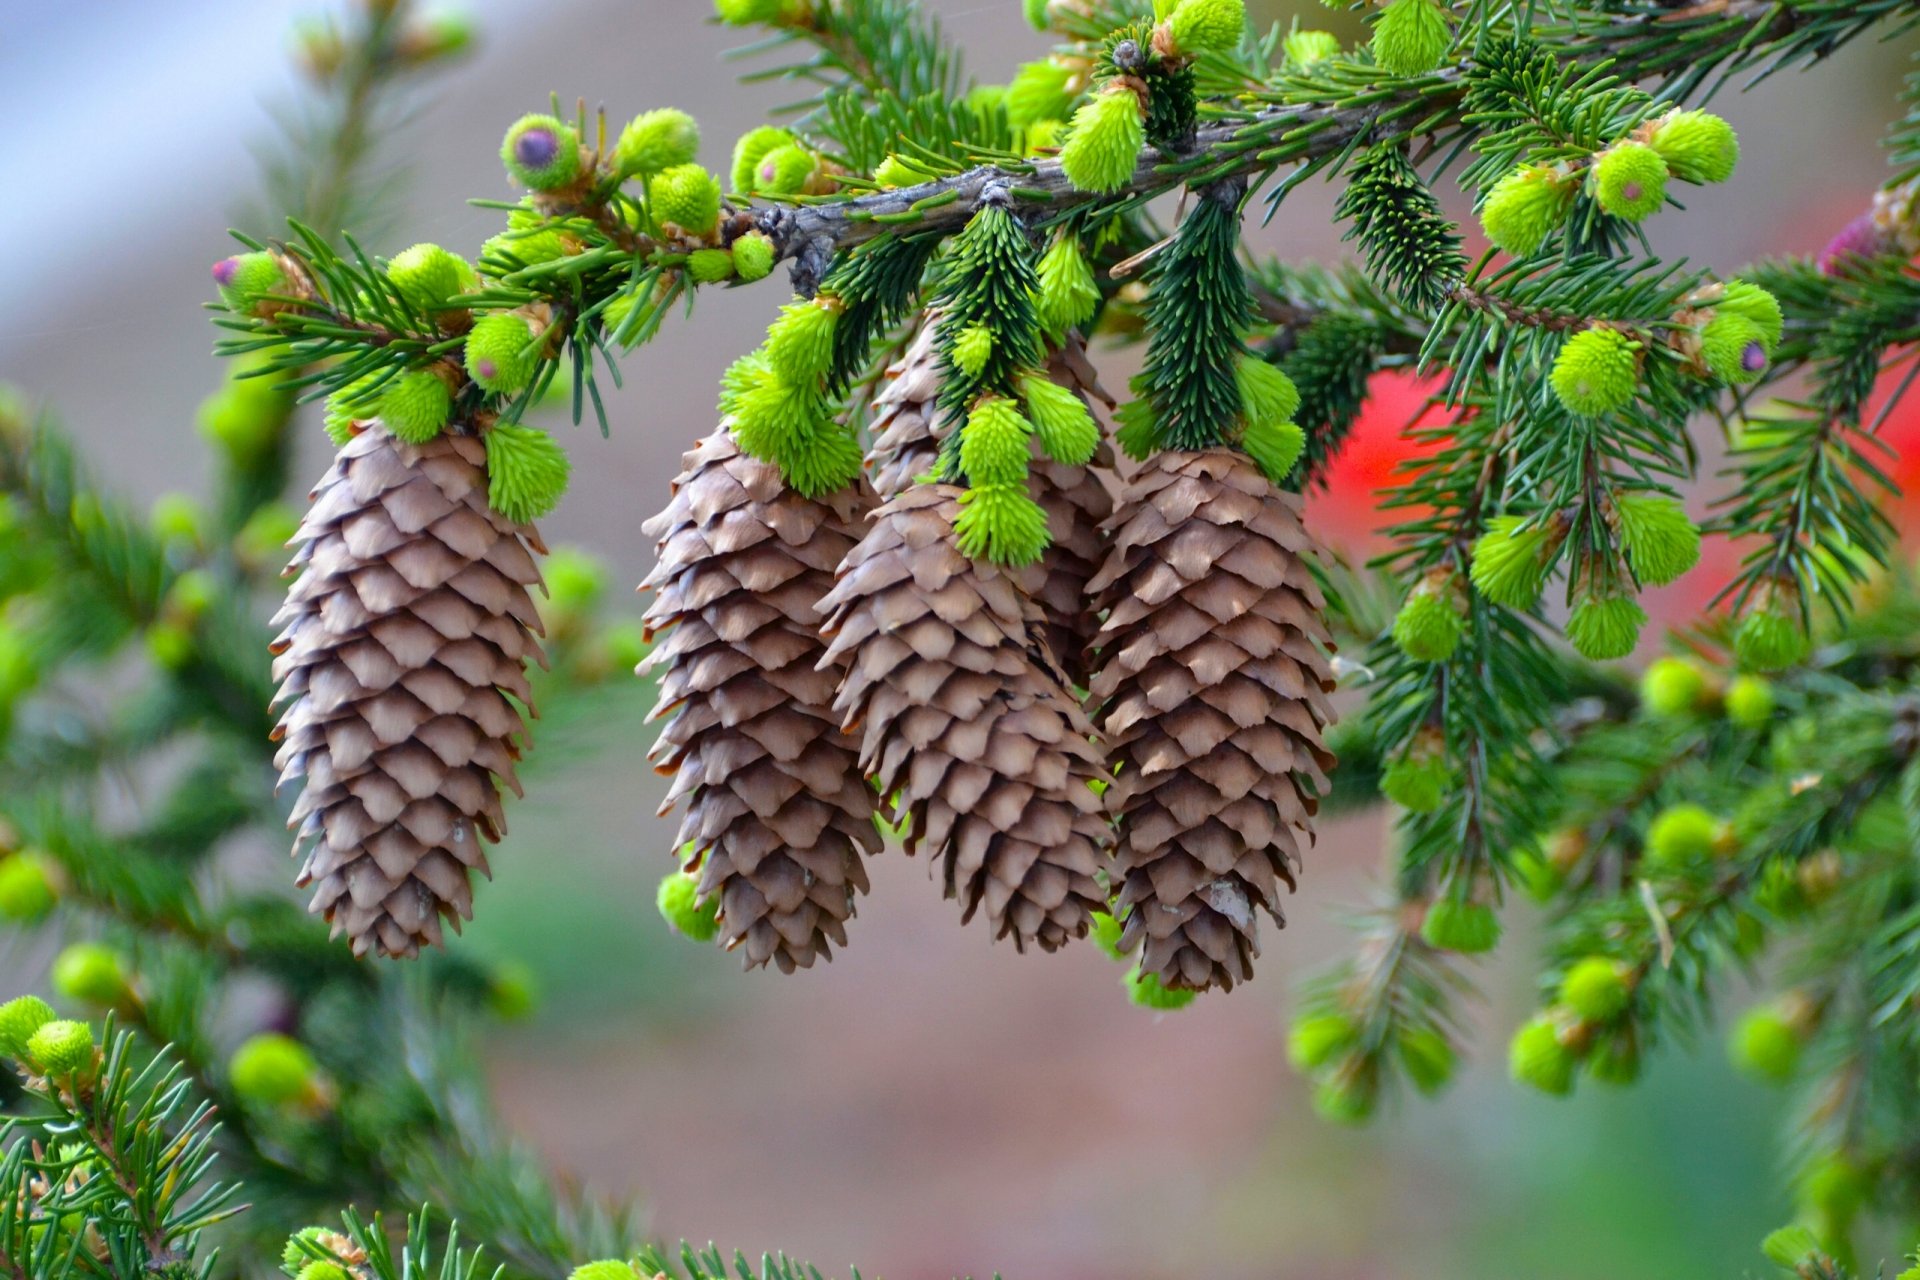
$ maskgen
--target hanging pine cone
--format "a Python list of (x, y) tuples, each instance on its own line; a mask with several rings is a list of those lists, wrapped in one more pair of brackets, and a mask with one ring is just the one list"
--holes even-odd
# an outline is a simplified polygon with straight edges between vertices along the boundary
[(964, 921), (984, 905), (995, 937), (1010, 936), (1018, 950), (1033, 942), (1049, 952), (1083, 933), (1106, 899), (1094, 875), (1104, 865), (1110, 835), (1102, 798), (1088, 784), (1102, 773), (1089, 721), (1063, 687), (1037, 634), (1040, 612), (1006, 574), (963, 556), (953, 540), (960, 490), (944, 483), (912, 486), (879, 508), (870, 530), (841, 566), (839, 579), (821, 605), (832, 641), (826, 655), (847, 672), (836, 704), (849, 726), (862, 726), (861, 763), (893, 806), (909, 854), (929, 848), (948, 895), (961, 901)]
[(668, 507), (644, 527), (660, 544), (659, 563), (641, 586), (658, 592), (645, 617), (649, 632), (670, 632), (648, 662), (663, 668), (657, 715), (672, 714), (652, 755), (658, 770), (676, 777), (663, 811), (686, 799), (679, 840), (692, 846), (701, 897), (719, 895), (722, 946), (743, 948), (747, 968), (772, 962), (786, 973), (832, 955), (831, 943), (844, 944), (856, 896), (869, 888), (862, 856), (880, 849), (872, 796), (857, 765), (855, 744), (831, 708), (839, 670), (819, 666), (824, 650), (819, 602), (832, 583), (834, 568), (855, 543), (854, 528), (869, 500), (864, 488), (848, 487), (817, 501), (789, 489), (776, 466), (742, 454), (727, 423), (688, 453)]
[(1121, 885), (1115, 911), (1127, 913), (1122, 946), (1140, 952), (1142, 968), (1170, 988), (1228, 987), (1252, 976), (1251, 959), (1258, 954), (1255, 910), (1264, 909), (1283, 925), (1278, 882), (1291, 886), (1332, 761), (1322, 742), (1333, 687), (1322, 597), (1308, 569), (1316, 550), (1301, 524), (1299, 496), (1272, 486), (1249, 458), (1224, 448), (1156, 453), (1127, 483), (1111, 523), (1113, 550), (1091, 587), (1109, 613), (1099, 637), (1104, 662), (1091, 687), (1119, 766), (1113, 791), (1121, 822), (1115, 869)]
[(515, 770), (532, 708), (524, 664), (545, 660), (534, 634), (542, 629), (529, 589), (541, 580), (532, 552), (546, 551), (533, 527), (508, 520), (488, 507), (484, 446), (472, 435), (440, 435), (419, 446), (397, 441), (376, 421), (347, 443), (315, 490), (289, 573), (300, 573), (274, 623), (285, 627), (273, 644), (279, 701), (291, 701), (276, 730), (281, 783), (304, 776), (306, 788), (292, 812), (296, 853), (307, 847), (298, 882), (315, 886), (312, 908), (349, 937), (354, 951), (408, 956), (441, 939), (441, 921), (471, 918), (470, 871), (489, 872), (480, 840), (497, 841), (505, 830), (499, 784), (519, 792)]
[[(1047, 516), (1051, 544), (1040, 561), (1015, 571), (1016, 580), (1044, 609), (1043, 632), (1056, 661), (1073, 686), (1084, 686), (1088, 677), (1087, 652), (1099, 623), (1086, 587), (1105, 555), (1102, 524), (1112, 512), (1112, 498), (1098, 472), (1112, 468), (1112, 448), (1102, 439), (1089, 466), (1063, 463), (1048, 458), (1035, 439), (1029, 478), (1030, 492)], [(869, 452), (874, 486), (882, 501), (897, 495), (936, 467), (942, 435), (935, 400), (939, 387), (938, 358), (934, 343), (938, 315), (929, 311), (903, 357), (887, 369), (888, 382), (874, 400), (873, 445)], [(1114, 399), (1100, 386), (1080, 336), (1069, 332), (1063, 344), (1050, 352), (1046, 370), (1051, 380), (1076, 392), (1091, 407), (1097, 403), (1111, 409)]]

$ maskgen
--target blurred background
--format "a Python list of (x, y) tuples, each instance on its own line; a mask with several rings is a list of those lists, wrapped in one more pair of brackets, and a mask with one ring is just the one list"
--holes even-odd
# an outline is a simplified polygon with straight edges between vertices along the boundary
[[(1482, 966), (1475, 1067), (1439, 1102), (1401, 1102), (1360, 1132), (1318, 1121), (1284, 1055), (1292, 983), (1346, 946), (1341, 914), (1365, 905), (1390, 832), (1377, 817), (1330, 824), (1253, 985), (1161, 1016), (1128, 1005), (1115, 967), (1090, 946), (1023, 958), (958, 923), (919, 863), (885, 854), (847, 950), (830, 966), (784, 979), (672, 937), (651, 904), (673, 840), (645, 754), (653, 737), (638, 684), (600, 716), (547, 729), (509, 840), (462, 946), (526, 962), (543, 992), (537, 1014), (487, 1042), (503, 1105), (516, 1128), (567, 1174), (610, 1196), (637, 1196), (654, 1235), (793, 1252), (836, 1274), (850, 1265), (897, 1280), (1002, 1272), (1011, 1280), (1243, 1278), (1694, 1277), (1758, 1272), (1757, 1239), (1789, 1210), (1777, 1191), (1773, 1098), (1732, 1075), (1716, 1037), (1667, 1049), (1637, 1089), (1553, 1102), (1505, 1083), (1505, 1035), (1530, 1006), (1524, 966)], [(196, 405), (221, 378), (204, 312), (208, 264), (230, 252), (229, 225), (272, 235), (278, 213), (260, 206), (255, 148), (297, 89), (288, 54), (290, 23), (315, 5), (223, 0), (161, 5), (114, 0), (62, 6), (0, 0), (0, 152), (16, 182), (0, 209), (0, 376), (54, 405), (110, 484), (135, 498), (206, 490), (210, 462), (193, 426)], [(496, 158), (501, 129), (553, 93), (605, 106), (615, 122), (664, 104), (699, 115), (708, 167), (723, 168), (734, 137), (793, 95), (779, 84), (739, 86), (704, 0), (467, 0), (480, 42), (383, 142), (392, 213), (363, 238), (381, 255), (427, 239), (470, 254), (500, 218), (464, 199), (512, 196)], [(1718, 102), (1747, 145), (1734, 182), (1687, 191), (1694, 210), (1650, 224), (1656, 249), (1727, 271), (1770, 252), (1811, 252), (1863, 205), (1886, 171), (1879, 145), (1907, 49), (1872, 45)], [(774, 284), (701, 296), (700, 315), (629, 358), (604, 442), (591, 425), (559, 428), (575, 457), (575, 485), (545, 533), (605, 557), (618, 584), (638, 581), (651, 557), (640, 524), (662, 503), (681, 451), (709, 429), (719, 372), (757, 339), (782, 291)], [(1412, 397), (1394, 394), (1369, 416), (1313, 522), (1335, 542), (1357, 549), (1374, 523), (1368, 493), (1392, 468)], [(998, 81), (1046, 48), (1010, 0), (929, 0), (981, 81)], [(1341, 256), (1331, 188), (1305, 187), (1249, 242), (1290, 259)], [(1709, 560), (1668, 594), (1676, 618), (1708, 599), (1726, 566)], [(1252, 3), (1259, 18), (1360, 29), (1314, 3)], [(263, 846), (236, 860), (236, 874), (285, 878), (284, 851)], [(304, 467), (317, 478), (327, 451), (314, 414)], [(1528, 950), (1525, 904), (1511, 910), (1510, 955)]]

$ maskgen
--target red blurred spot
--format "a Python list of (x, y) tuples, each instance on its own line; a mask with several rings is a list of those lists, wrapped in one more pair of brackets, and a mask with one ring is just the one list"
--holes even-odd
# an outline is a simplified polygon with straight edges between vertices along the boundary
[(1368, 400), (1342, 447), (1325, 470), (1325, 485), (1308, 494), (1307, 519), (1319, 538), (1355, 562), (1383, 550), (1388, 542), (1381, 530), (1415, 517), (1415, 509), (1381, 510), (1382, 495), (1404, 482), (1403, 462), (1432, 454), (1437, 445), (1409, 438), (1409, 431), (1447, 423), (1450, 412), (1429, 402), (1444, 384), (1441, 375), (1422, 378), (1400, 371), (1380, 371), (1370, 379)]

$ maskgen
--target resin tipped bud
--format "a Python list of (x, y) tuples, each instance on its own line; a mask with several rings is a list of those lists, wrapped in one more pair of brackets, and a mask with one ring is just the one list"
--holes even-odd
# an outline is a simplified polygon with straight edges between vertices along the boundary
[(541, 352), (535, 331), (521, 312), (498, 312), (482, 316), (475, 323), (465, 339), (464, 364), (468, 375), (485, 390), (508, 396), (518, 395), (533, 381), (541, 361)]

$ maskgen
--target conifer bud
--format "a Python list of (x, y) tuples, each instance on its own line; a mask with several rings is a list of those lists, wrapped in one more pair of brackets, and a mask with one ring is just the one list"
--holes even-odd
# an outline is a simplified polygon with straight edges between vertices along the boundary
[(1718, 183), (1729, 179), (1737, 164), (1741, 151), (1736, 133), (1724, 119), (1702, 110), (1676, 110), (1661, 118), (1649, 132), (1648, 143), (1662, 157), (1673, 176), (1696, 183)]
[(698, 877), (684, 870), (676, 870), (663, 878), (657, 891), (656, 904), (661, 915), (674, 930), (696, 942), (709, 942), (718, 934), (719, 896), (711, 895), (704, 903), (699, 900)]
[(1053, 57), (1023, 64), (1009, 84), (1005, 101), (1009, 125), (1017, 129), (1027, 128), (1045, 119), (1065, 119), (1076, 95), (1071, 86), (1075, 74), (1073, 68)]
[(1770, 682), (1758, 676), (1740, 675), (1729, 683), (1725, 698), (1725, 708), (1728, 719), (1741, 728), (1751, 730), (1763, 728), (1771, 721), (1775, 708), (1775, 696)]
[(240, 314), (258, 314), (264, 298), (285, 292), (287, 282), (282, 267), (273, 254), (263, 251), (254, 251), (229, 257), (214, 264), (212, 273), (223, 302), (233, 311)]
[(1641, 705), (1650, 714), (1663, 717), (1679, 717), (1691, 715), (1701, 710), (1709, 700), (1710, 690), (1706, 674), (1697, 663), (1683, 657), (1665, 656), (1654, 660), (1643, 674), (1639, 687)]
[(292, 1037), (276, 1032), (265, 1032), (250, 1037), (236, 1049), (228, 1063), (228, 1075), (235, 1093), (246, 1101), (269, 1107), (279, 1107), (316, 1102), (322, 1095), (319, 1066), (308, 1049)]
[(1895, 252), (1898, 242), (1882, 227), (1872, 211), (1856, 216), (1831, 238), (1818, 257), (1818, 266), (1822, 274), (1831, 277), (1846, 275), (1856, 259), (1870, 258)]
[(1130, 1001), (1137, 1006), (1162, 1011), (1178, 1010), (1192, 1003), (1198, 993), (1191, 989), (1168, 989), (1157, 975), (1134, 966), (1123, 978), (1123, 983)]
[(16, 923), (32, 923), (43, 919), (52, 911), (57, 899), (53, 864), (45, 855), (33, 850), (22, 850), (0, 859), (0, 917)]
[(1441, 807), (1456, 778), (1446, 752), (1444, 740), (1437, 730), (1427, 729), (1420, 732), (1406, 752), (1392, 761), (1381, 774), (1380, 791), (1389, 799), (1414, 813), (1433, 812)]
[(1633, 597), (1614, 594), (1598, 595), (1583, 591), (1576, 600), (1566, 626), (1566, 634), (1577, 652), (1592, 661), (1607, 661), (1625, 657), (1632, 652), (1647, 621), (1647, 614)]
[(26, 1058), (29, 1040), (40, 1028), (56, 1019), (56, 1013), (45, 1001), (35, 996), (27, 995), (12, 999), (0, 1005), (0, 1054), (17, 1061)]
[(1076, 189), (1101, 194), (1122, 190), (1132, 176), (1145, 141), (1145, 129), (1138, 98), (1124, 85), (1110, 84), (1075, 111), (1060, 157), (1063, 172)]
[(1057, 340), (1069, 330), (1084, 324), (1097, 313), (1101, 300), (1101, 294), (1091, 265), (1087, 260), (1076, 235), (1064, 233), (1055, 236), (1037, 266), (1040, 289), (1035, 301), (1038, 321), (1049, 336)]
[(1338, 1071), (1317, 1082), (1311, 1102), (1317, 1114), (1326, 1121), (1353, 1126), (1363, 1124), (1372, 1116), (1378, 1101), (1378, 1085), (1373, 1075)]
[(1483, 231), (1493, 245), (1515, 258), (1526, 258), (1537, 252), (1551, 234), (1565, 223), (1577, 192), (1577, 186), (1549, 166), (1523, 165), (1500, 179), (1488, 193), (1480, 212)]
[(1457, 1053), (1453, 1044), (1441, 1030), (1431, 1025), (1403, 1028), (1395, 1039), (1402, 1064), (1410, 1081), (1419, 1092), (1429, 1095), (1437, 1093), (1451, 1080), (1457, 1067)]
[(763, 125), (749, 131), (737, 140), (733, 152), (731, 171), (732, 190), (743, 194), (755, 191), (759, 164), (771, 151), (793, 144), (797, 139), (791, 131), (777, 126)]
[(1445, 12), (1435, 0), (1391, 0), (1379, 17), (1371, 40), (1375, 63), (1395, 76), (1418, 76), (1433, 71), (1439, 66), (1452, 43), (1452, 34)]
[(1715, 312), (1730, 313), (1744, 317), (1759, 327), (1763, 341), (1770, 353), (1781, 339), (1784, 327), (1784, 316), (1779, 302), (1773, 294), (1761, 286), (1739, 279), (1725, 281), (1720, 298), (1714, 304)]
[(506, 133), (501, 150), (501, 159), (510, 177), (519, 184), (535, 190), (552, 190), (570, 183), (579, 174), (579, 141), (574, 129), (549, 114), (529, 114), (516, 121)]
[(1559, 1029), (1551, 1016), (1542, 1013), (1519, 1029), (1510, 1044), (1509, 1067), (1512, 1078), (1556, 1097), (1571, 1093), (1577, 1064), (1574, 1056), (1561, 1040)]
[(63, 949), (51, 966), (50, 983), (55, 993), (68, 1000), (105, 1006), (118, 1005), (130, 995), (132, 990), (120, 955), (107, 946), (95, 943), (74, 943)]
[(388, 262), (387, 276), (410, 306), (423, 313), (428, 313), (473, 287), (475, 280), (473, 269), (465, 260), (435, 244), (421, 243), (407, 248)]
[(549, 514), (564, 494), (570, 475), (570, 459), (549, 432), (524, 424), (499, 422), (487, 430), (483, 439), (488, 479), (488, 506), (515, 523), (526, 523)]
[(1120, 921), (1110, 914), (1104, 911), (1091, 913), (1089, 936), (1097, 948), (1113, 960), (1120, 961), (1127, 959), (1120, 944), (1123, 927)]
[(1338, 56), (1341, 52), (1341, 45), (1338, 37), (1331, 32), (1320, 30), (1296, 29), (1285, 35), (1282, 47), (1285, 60), (1290, 66), (1305, 69)]
[(452, 410), (452, 396), (446, 381), (435, 368), (408, 370), (389, 380), (379, 395), (378, 416), (395, 438), (414, 444), (424, 443), (438, 435), (447, 422)]
[(735, 273), (741, 281), (751, 283), (763, 279), (770, 274), (775, 261), (776, 250), (771, 238), (762, 233), (755, 231), (740, 236), (731, 244)]
[(1337, 1012), (1328, 1012), (1297, 1019), (1291, 1027), (1288, 1039), (1288, 1056), (1295, 1068), (1302, 1072), (1310, 1072), (1325, 1066), (1357, 1040), (1358, 1032), (1349, 1017)]
[(491, 312), (477, 319), (465, 339), (464, 364), (468, 375), (486, 391), (508, 396), (516, 396), (533, 381), (542, 359), (536, 332), (523, 312)]
[(1760, 672), (1772, 672), (1802, 663), (1809, 655), (1811, 643), (1790, 600), (1780, 598), (1786, 593), (1776, 591), (1743, 618), (1735, 633), (1735, 653), (1741, 664)]
[(1717, 310), (1701, 331), (1701, 355), (1711, 374), (1726, 385), (1742, 385), (1758, 380), (1769, 366), (1769, 345), (1759, 324), (1730, 310)]
[(917, 185), (927, 181), (932, 175), (909, 160), (889, 153), (875, 169), (872, 176), (877, 185), (885, 189), (895, 189)]
[(575, 1269), (570, 1273), (569, 1280), (637, 1280), (638, 1274), (634, 1267), (625, 1261), (615, 1260), (601, 1260), (587, 1263)]
[(1043, 553), (1050, 540), (1045, 511), (1029, 496), (1024, 483), (975, 485), (960, 496), (961, 512), (955, 523), (956, 545), (964, 555), (996, 564), (1015, 566), (1033, 563)]
[(1037, 31), (1045, 31), (1049, 25), (1048, 0), (1022, 0), (1024, 16), (1031, 27)]
[(697, 121), (687, 113), (671, 107), (646, 111), (635, 117), (620, 133), (614, 151), (615, 170), (624, 178), (639, 174), (651, 174), (694, 161), (701, 138)]
[(1599, 326), (1581, 330), (1566, 341), (1555, 361), (1549, 380), (1556, 395), (1567, 411), (1584, 416), (1599, 416), (1616, 411), (1631, 403), (1638, 384), (1640, 343), (1615, 329)]
[(1737, 1022), (1729, 1039), (1729, 1056), (1735, 1068), (1754, 1079), (1769, 1083), (1782, 1084), (1789, 1082), (1797, 1070), (1804, 1045), (1801, 1030), (1777, 1005), (1761, 1005), (1747, 1011)]
[(769, 328), (765, 348), (766, 358), (774, 373), (789, 384), (800, 385), (821, 377), (830, 369), (833, 356), (833, 335), (840, 313), (827, 294), (814, 299), (785, 305), (780, 315)]
[(1174, 46), (1181, 55), (1194, 55), (1213, 50), (1226, 50), (1237, 46), (1246, 27), (1245, 0), (1182, 0), (1167, 18), (1166, 26)]
[(669, 167), (656, 175), (648, 187), (654, 218), (662, 225), (671, 224), (694, 236), (706, 236), (712, 232), (718, 221), (721, 204), (720, 183), (700, 165), (689, 163)]
[(1464, 622), (1452, 570), (1438, 569), (1423, 576), (1412, 589), (1395, 617), (1392, 634), (1397, 646), (1411, 659), (1421, 662), (1444, 662), (1454, 654), (1464, 633)]
[(1549, 528), (1541, 525), (1528, 526), (1525, 517), (1510, 515), (1490, 519), (1487, 530), (1474, 544), (1470, 573), (1471, 585), (1491, 602), (1515, 609), (1529, 608), (1537, 601), (1549, 569), (1550, 557), (1558, 544)]
[(1236, 361), (1235, 376), (1245, 418), (1249, 424), (1275, 424), (1292, 421), (1301, 401), (1299, 391), (1291, 378), (1277, 366), (1253, 355), (1243, 355)]
[(1669, 870), (1683, 868), (1712, 858), (1726, 837), (1727, 825), (1698, 804), (1683, 803), (1668, 807), (1655, 816), (1648, 828), (1644, 851), (1645, 860), (1654, 867)]
[(83, 1072), (93, 1064), (94, 1046), (91, 1029), (83, 1022), (56, 1019), (42, 1024), (26, 1039), (25, 1054), (27, 1060), (43, 1074), (49, 1077), (64, 1077)]
[(816, 172), (818, 161), (813, 153), (798, 145), (788, 144), (771, 149), (755, 164), (750, 189), (758, 193), (777, 196), (799, 194), (805, 189)]
[[(714, 7), (716, 15), (726, 25), (740, 26), (776, 22), (782, 17), (786, 0), (715, 0)], [(591, 1280), (591, 1278), (582, 1278), (576, 1271), (576, 1280)]]
[(1478, 954), (1490, 951), (1497, 945), (1502, 931), (1500, 922), (1492, 907), (1485, 903), (1449, 895), (1436, 900), (1429, 906), (1421, 928), (1421, 935), (1428, 944), (1438, 949), (1465, 954)]
[(353, 1280), (351, 1273), (337, 1263), (321, 1259), (315, 1259), (306, 1263), (297, 1274), (296, 1280)]
[(501, 269), (492, 273), (501, 276), (509, 271), (556, 261), (578, 251), (580, 243), (554, 229), (531, 231), (511, 231), (491, 237), (482, 244), (482, 262), (494, 258)]
[(974, 324), (964, 328), (955, 339), (952, 348), (953, 364), (969, 378), (978, 378), (992, 355), (994, 344), (992, 331), (984, 325)]
[(1270, 483), (1278, 485), (1285, 481), (1304, 452), (1306, 441), (1305, 433), (1297, 424), (1290, 422), (1262, 422), (1246, 424), (1241, 436), (1240, 445)]
[(1055, 461), (1071, 465), (1084, 465), (1090, 461), (1099, 443), (1099, 429), (1084, 401), (1071, 390), (1038, 373), (1027, 373), (1018, 378), (1018, 387), (1043, 452)]
[(1593, 174), (1598, 203), (1605, 212), (1629, 222), (1640, 222), (1661, 208), (1665, 202), (1665, 188), (1669, 173), (1666, 163), (1652, 147), (1634, 141), (1621, 141), (1605, 149), (1597, 156)]
[(723, 282), (733, 277), (735, 266), (732, 253), (724, 249), (705, 248), (695, 250), (688, 256), (687, 275), (697, 284), (707, 284)]
[(968, 414), (961, 433), (960, 466), (972, 483), (985, 485), (1023, 483), (1027, 475), (1031, 426), (1011, 399), (989, 395), (976, 402)]
[(1701, 533), (1677, 500), (1660, 494), (1638, 493), (1620, 495), (1615, 504), (1618, 529), (1634, 574), (1643, 584), (1663, 586), (1678, 579), (1697, 564), (1701, 548)]
[(1618, 961), (1599, 956), (1588, 956), (1574, 963), (1564, 974), (1559, 989), (1559, 1001), (1585, 1020), (1594, 1023), (1610, 1022), (1625, 1012), (1631, 999), (1630, 970)]

